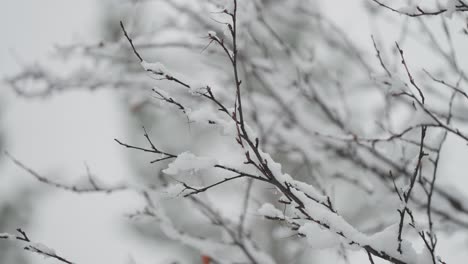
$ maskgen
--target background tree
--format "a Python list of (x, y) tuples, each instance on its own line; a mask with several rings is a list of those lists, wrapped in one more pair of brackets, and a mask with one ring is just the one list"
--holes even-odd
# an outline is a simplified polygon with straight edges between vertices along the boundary
[[(91, 176), (79, 185), (52, 181), (33, 170), (32, 175), (46, 183), (77, 192), (114, 192), (124, 189), (138, 190), (147, 202), (143, 208), (132, 214), (130, 218), (155, 220), (161, 228), (161, 234), (188, 247), (213, 262), (283, 263), (307, 261), (315, 254), (310, 248), (332, 248), (347, 262), (350, 247), (360, 249), (373, 264), (375, 257), (395, 263), (445, 263), (437, 257), (437, 234), (467, 227), (465, 197), (446, 185), (439, 184), (439, 163), (447, 135), (466, 143), (467, 137), (463, 131), (466, 76), (458, 59), (454, 34), (445, 15), (463, 14), (466, 6), (461, 0), (441, 9), (412, 6), (399, 9), (377, 2), (368, 7), (376, 26), (381, 20), (394, 19), (395, 12), (405, 19), (398, 41), (383, 42), (378, 36), (368, 38), (369, 49), (355, 44), (354, 40), (307, 1), (264, 1), (215, 3), (211, 1), (199, 3), (168, 1), (158, 6), (166, 15), (157, 17), (162, 22), (155, 27), (146, 21), (137, 29), (126, 20), (121, 23), (122, 39), (91, 45), (77, 45), (61, 48), (61, 53), (87, 62), (65, 77), (59, 77), (43, 68), (28, 69), (9, 81), (19, 94), (27, 96), (47, 96), (66, 89), (111, 87), (123, 90), (131, 111), (148, 113), (139, 115), (157, 123), (152, 127), (146, 121), (141, 142), (116, 140), (123, 147), (152, 154), (152, 177), (111, 185), (103, 184)], [(405, 47), (421, 41), (421, 36), (427, 36), (420, 44), (422, 52), (428, 52), (430, 58), (439, 61), (417, 71)], [(24, 82), (41, 80), (42, 87), (25, 87)], [(437, 16), (436, 26), (427, 26), (426, 16)], [(266, 225), (260, 215), (283, 224)], [(423, 249), (417, 252), (413, 247), (419, 243)], [(158, 84), (149, 95), (147, 88)], [(13, 158), (18, 165), (27, 169), (23, 163)], [(179, 216), (191, 216), (188, 222)], [(183, 196), (188, 199), (166, 199)], [(159, 102), (169, 107), (160, 109)]]
[[(0, 222), (0, 230), (14, 230), (19, 225), (26, 226), (28, 222), (28, 208), (31, 206), (29, 197), (31, 196), (31, 191), (27, 188), (20, 188), (14, 197), (5, 191), (2, 191), (0, 206), (0, 215), (2, 215)], [(0, 252), (3, 252), (0, 256), (0, 261), (4, 263), (20, 263), (18, 264), (28, 263), (25, 258), (21, 250), (6, 241), (0, 241)], [(7, 136), (3, 128), (2, 121), (4, 107), (0, 107), (0, 150), (4, 151), (7, 147), (3, 145), (6, 143), (5, 137)], [(3, 157), (0, 161), (0, 166), (6, 161)], [(17, 209), (19, 207), (24, 209), (27, 211), (21, 211)], [(0, 106), (2, 102), (4, 100), (0, 100)]]

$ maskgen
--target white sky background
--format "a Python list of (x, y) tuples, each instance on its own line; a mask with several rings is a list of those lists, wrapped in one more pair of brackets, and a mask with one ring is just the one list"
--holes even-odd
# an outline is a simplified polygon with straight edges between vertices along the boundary
[[(114, 138), (124, 138), (126, 134), (126, 123), (119, 120), (123, 113), (113, 92), (103, 91), (94, 93), (82, 92), (69, 92), (44, 100), (24, 100), (18, 98), (1, 83), (0, 100), (3, 115), (2, 121), (7, 137), (7, 148), (16, 157), (42, 173), (60, 177), (78, 177), (85, 172), (84, 161), (98, 175), (109, 181), (122, 179), (129, 171), (125, 151), (114, 142)], [(165, 246), (132, 239), (123, 228), (125, 221), (124, 215), (139, 205), (137, 199), (129, 194), (110, 196), (97, 195), (81, 196), (47, 188), (34, 209), (33, 221), (28, 232), (32, 238), (49, 246), (78, 263), (123, 263), (130, 252), (142, 263), (158, 263), (158, 259), (166, 258), (160, 253), (167, 252)], [(0, 4), (0, 24), (2, 28), (0, 47), (0, 79), (19, 70), (22, 62), (29, 62), (45, 57), (56, 43), (69, 43), (75, 40), (95, 40), (97, 17), (96, 0), (3, 0)], [(369, 35), (374, 33), (367, 22), (367, 18), (349, 10), (363, 11), (356, 7), (361, 1), (335, 1), (323, 1), (325, 11), (349, 32), (354, 41), (361, 42), (373, 52)], [(443, 174), (453, 177), (447, 181), (457, 182), (459, 186), (468, 186), (466, 176), (468, 155), (466, 146), (452, 139), (445, 157), (457, 166), (443, 167), (447, 172)], [(32, 178), (4, 159), (0, 167), (0, 199), (7, 199), (16, 186), (22, 185), (39, 186)], [(448, 263), (460, 263), (468, 258), (468, 244), (464, 235), (457, 234), (449, 237), (440, 237), (440, 253)], [(36, 257), (32, 256), (34, 263), (51, 263)], [(468, 188), (463, 188), (463, 192), (468, 195)], [(13, 232), (13, 230), (0, 230), (0, 232)]]
[[(119, 116), (124, 115), (119, 108), (117, 99), (111, 91), (89, 92), (68, 92), (43, 100), (26, 100), (18, 98), (1, 83), (2, 124), (7, 136), (6, 141), (8, 151), (32, 168), (46, 175), (68, 179), (81, 176), (85, 173), (85, 162), (89, 165), (92, 171), (100, 177), (111, 182), (124, 178), (128, 172), (126, 162), (125, 151), (114, 142), (114, 138), (125, 138), (126, 130), (119, 120)], [(122, 194), (109, 196), (101, 195), (78, 195), (55, 190), (38, 183), (11, 163), (4, 159), (0, 171), (0, 199), (7, 199), (18, 186), (25, 185), (43, 190), (33, 209), (31, 226), (25, 227), (31, 238), (43, 243), (53, 248), (60, 254), (78, 263), (124, 263), (130, 252), (142, 263), (157, 263), (158, 259), (164, 258), (165, 246), (145, 241), (135, 241), (124, 229), (126, 219), (123, 214), (131, 212), (140, 205), (134, 195)], [(2, 78), (18, 71), (23, 63), (27, 63), (46, 58), (51, 53), (54, 44), (63, 44), (75, 41), (97, 40), (97, 19), (98, 11), (95, 0), (42, 0), (3, 0), (0, 4), (0, 24), (2, 28), (2, 35), (0, 43), (0, 74)], [(36, 263), (55, 263), (51, 260), (46, 260), (25, 252)], [(1, 231), (14, 233), (14, 229)]]

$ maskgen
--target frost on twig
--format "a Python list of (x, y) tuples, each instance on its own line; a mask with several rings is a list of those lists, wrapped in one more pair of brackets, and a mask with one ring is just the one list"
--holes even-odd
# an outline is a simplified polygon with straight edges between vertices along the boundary
[[(464, 89), (468, 80), (456, 57), (457, 51), (445, 18), (468, 11), (465, 1), (443, 1), (440, 6), (426, 6), (416, 1), (400, 8), (387, 1), (371, 0), (373, 6), (388, 11), (389, 17), (421, 17), (409, 20), (398, 43), (379, 40), (377, 35), (371, 37), (374, 50), (368, 51), (328, 16), (310, 7), (308, 1), (215, 1), (185, 2), (169, 0), (164, 2), (174, 13), (174, 21), (151, 34), (139, 33), (121, 22), (122, 40), (101, 45), (80, 45), (62, 51), (82, 54), (110, 67), (97, 72), (119, 72), (111, 77), (87, 71), (92, 78), (57, 78), (42, 69), (30, 70), (9, 80), (14, 89), (26, 95), (21, 87), (22, 81), (38, 78), (45, 83), (44, 95), (64, 90), (56, 88), (82, 84), (89, 88), (116, 87), (142, 88), (151, 94), (145, 101), (139, 93), (135, 105), (167, 106), (163, 116), (170, 120), (178, 111), (183, 113), (191, 133), (203, 136), (194, 142), (202, 151), (186, 146), (178, 147), (175, 129), (162, 125), (157, 128), (156, 137), (163, 130), (171, 134), (171, 147), (155, 145), (144, 128), (145, 146), (137, 145), (116, 139), (118, 144), (132, 151), (145, 152), (152, 164), (164, 162), (155, 172), (167, 184), (138, 189), (147, 199), (147, 206), (135, 215), (148, 217), (155, 220), (167, 237), (195, 249), (214, 262), (278, 263), (265, 252), (272, 238), (258, 239), (266, 223), (253, 225), (252, 211), (276, 223), (302, 238), (293, 241), (317, 248), (361, 249), (371, 263), (380, 258), (393, 263), (444, 263), (437, 255), (437, 232), (454, 227), (464, 230), (468, 229), (466, 197), (450, 190), (454, 187), (440, 185), (441, 172), (439, 162), (446, 137), (453, 136), (466, 143), (468, 138), (462, 124), (467, 123), (465, 102), (468, 97)], [(185, 215), (200, 214), (206, 217), (203, 225), (223, 229), (221, 237), (217, 232), (199, 235), (176, 224), (179, 217), (171, 216), (164, 206), (166, 200), (182, 203), (189, 200), (192, 210)], [(106, 191), (128, 186), (108, 186), (94, 177), (85, 178), (74, 187), (47, 179), (13, 159), (15, 163), (44, 183), (72, 191)], [(435, 58), (429, 69), (420, 70), (408, 43), (416, 39)], [(448, 41), (444, 43), (424, 21), (425, 16), (439, 16), (441, 29)], [(175, 72), (177, 63), (189, 64), (193, 58), (200, 62), (187, 77)], [(182, 50), (190, 55), (164, 57), (166, 49)], [(227, 217), (222, 209), (232, 204), (242, 207)], [(222, 199), (231, 191), (234, 202), (227, 203)], [(415, 239), (424, 244), (422, 250), (415, 250)]]
[(55, 250), (41, 243), (37, 242), (33, 242), (28, 236), (22, 229), (17, 229), (18, 235), (9, 234), (5, 233), (0, 233), (0, 239), (15, 240), (21, 242), (24, 246), (24, 250), (32, 252), (42, 256), (46, 258), (52, 258), (62, 263), (72, 264), (75, 263), (57, 254)]

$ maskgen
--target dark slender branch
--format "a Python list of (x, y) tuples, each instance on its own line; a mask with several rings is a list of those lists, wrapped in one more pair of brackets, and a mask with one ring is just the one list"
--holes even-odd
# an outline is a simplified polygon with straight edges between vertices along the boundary
[(423, 70), (432, 80), (445, 86), (450, 88), (451, 89), (455, 91), (459, 94), (461, 94), (464, 98), (468, 100), (468, 95), (466, 92), (459, 88), (455, 85), (450, 84), (445, 81), (441, 79), (438, 79), (431, 74), (426, 70)]
[(398, 246), (397, 250), (401, 255), (403, 253), (402, 248), (402, 237), (405, 214), (409, 211), (408, 206), (408, 202), (411, 196), (412, 191), (415, 185), (418, 174), (421, 170), (423, 157), (427, 155), (424, 151), (424, 141), (426, 134), (427, 127), (421, 127), (420, 147), (417, 162), (416, 166), (415, 166), (413, 174), (410, 180), (410, 184), (408, 189), (402, 195), (404, 204), (404, 208), (398, 210), (400, 214), (400, 219), (398, 233)]
[(74, 192), (79, 193), (92, 193), (96, 192), (109, 193), (120, 191), (128, 190), (128, 187), (124, 185), (110, 186), (112, 187), (106, 186), (99, 186), (88, 172), (88, 178), (89, 186), (69, 185), (54, 181), (48, 178), (43, 176), (34, 170), (30, 168), (24, 164), (7, 152), (4, 154), (11, 160), (19, 167), (27, 172), (39, 181), (45, 184), (56, 188)]
[(373, 42), (374, 48), (377, 54), (376, 55), (379, 61), (381, 66), (385, 71), (390, 79), (392, 76), (392, 75), (388, 69), (383, 61), (383, 58), (381, 57), (381, 53), (379, 49), (378, 48), (373, 35), (371, 35), (371, 38)]
[(421, 89), (416, 83), (411, 73), (410, 72), (404, 56), (403, 51), (400, 47), (398, 43), (396, 41), (396, 46), (398, 50), (401, 57), (401, 63), (403, 64), (409, 79), (414, 88), (418, 91), (419, 95), (420, 95), (422, 104), (426, 103), (425, 102), (425, 98), (423, 93)]
[(6, 234), (5, 235), (1, 234), (0, 235), (0, 239), (16, 240), (19, 241), (26, 243), (24, 250), (32, 252), (40, 255), (46, 257), (52, 258), (63, 263), (72, 264), (77, 264), (59, 255), (52, 250), (47, 248), (41, 244), (31, 241), (26, 232), (19, 228), (16, 231), (20, 234), (17, 236)]
[(373, 259), (372, 255), (367, 249), (366, 252), (368, 256), (369, 260), (371, 264), (375, 264), (374, 260)]
[(230, 181), (245, 177), (249, 177), (247, 175), (239, 174), (239, 175), (232, 177), (226, 178), (213, 184), (198, 189), (190, 186), (184, 183), (183, 182), (184, 187), (190, 190), (192, 190), (193, 191), (189, 193), (184, 195), (184, 197), (186, 197), (201, 193), (206, 191), (212, 188), (227, 182)]
[[(380, 6), (393, 12), (411, 17), (430, 16), (436, 16), (441, 14), (447, 12), (447, 9), (443, 8), (438, 10), (432, 11), (427, 11), (418, 6), (415, 7), (416, 11), (412, 13), (408, 12), (401, 11), (387, 5), (378, 0), (371, 0)], [(467, 5), (461, 4), (456, 7), (456, 11), (463, 12), (468, 11)]]
[[(176, 158), (177, 156), (157, 149), (152, 147), (151, 149), (144, 148), (131, 145), (124, 143), (117, 139), (114, 139), (118, 144), (127, 148), (132, 149), (148, 152), (152, 153), (166, 155), (163, 158), (164, 161), (166, 158)], [(147, 136), (145, 133), (145, 137)]]
[(120, 25), (122, 30), (124, 34), (124, 35), (130, 44), (135, 55), (139, 60), (141, 62), (145, 61), (143, 59), (136, 49), (131, 38), (129, 36), (124, 26), (122, 21), (120, 21)]

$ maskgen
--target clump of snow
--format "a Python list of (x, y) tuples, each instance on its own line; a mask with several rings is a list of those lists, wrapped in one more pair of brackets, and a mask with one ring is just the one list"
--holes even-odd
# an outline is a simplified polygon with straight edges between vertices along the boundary
[(45, 256), (55, 256), (56, 254), (55, 250), (44, 245), (45, 244), (37, 243), (30, 243), (29, 245), (29, 249), (30, 249)]
[(198, 96), (201, 94), (204, 94), (207, 90), (206, 91), (206, 86), (193, 86), (197, 88), (193, 88), (189, 90), (191, 91), (189, 91), (191, 95)]
[(313, 185), (298, 181), (295, 180), (290, 183), (292, 186), (297, 188), (304, 193), (309, 197), (310, 197), (317, 201), (326, 201), (327, 198), (321, 194), (320, 193)]
[(11, 240), (15, 239), (15, 236), (11, 234), (7, 233), (0, 233), (0, 239), (6, 239)]
[(154, 73), (162, 75), (164, 74), (168, 74), (168, 72), (164, 65), (162, 63), (158, 62), (151, 63), (143, 60), (140, 64), (142, 64), (141, 65), (145, 71), (149, 71)]
[(216, 32), (214, 31), (208, 31), (208, 36), (212, 37), (216, 37)]
[(187, 114), (190, 120), (193, 121), (205, 124), (210, 124), (218, 126), (221, 130), (222, 134), (228, 136), (232, 136), (237, 135), (236, 125), (233, 120), (229, 118), (225, 115), (221, 116), (217, 113), (211, 108), (207, 106), (205, 106), (195, 110), (187, 110)]
[(262, 157), (267, 163), (270, 170), (275, 178), (284, 185), (288, 185), (294, 188), (307, 195), (308, 199), (312, 198), (317, 201), (326, 201), (326, 197), (321, 194), (315, 187), (309, 184), (299, 181), (294, 180), (290, 175), (286, 173), (282, 173), (282, 167), (280, 163), (274, 161), (270, 155), (264, 152), (260, 151)]
[(167, 174), (174, 175), (180, 172), (185, 171), (197, 171), (203, 169), (210, 168), (217, 164), (217, 161), (214, 159), (206, 157), (199, 157), (189, 152), (184, 152), (179, 154), (177, 158), (171, 163), (169, 165), (167, 169), (162, 171)]
[(401, 247), (402, 255), (398, 251), (398, 241), (399, 223), (395, 223), (382, 231), (375, 234), (367, 238), (367, 244), (373, 247), (374, 249), (382, 251), (392, 256), (402, 260), (408, 263), (428, 263), (428, 256), (426, 250), (424, 250), (418, 254), (413, 247), (411, 242), (403, 238), (403, 240), (401, 243)]

